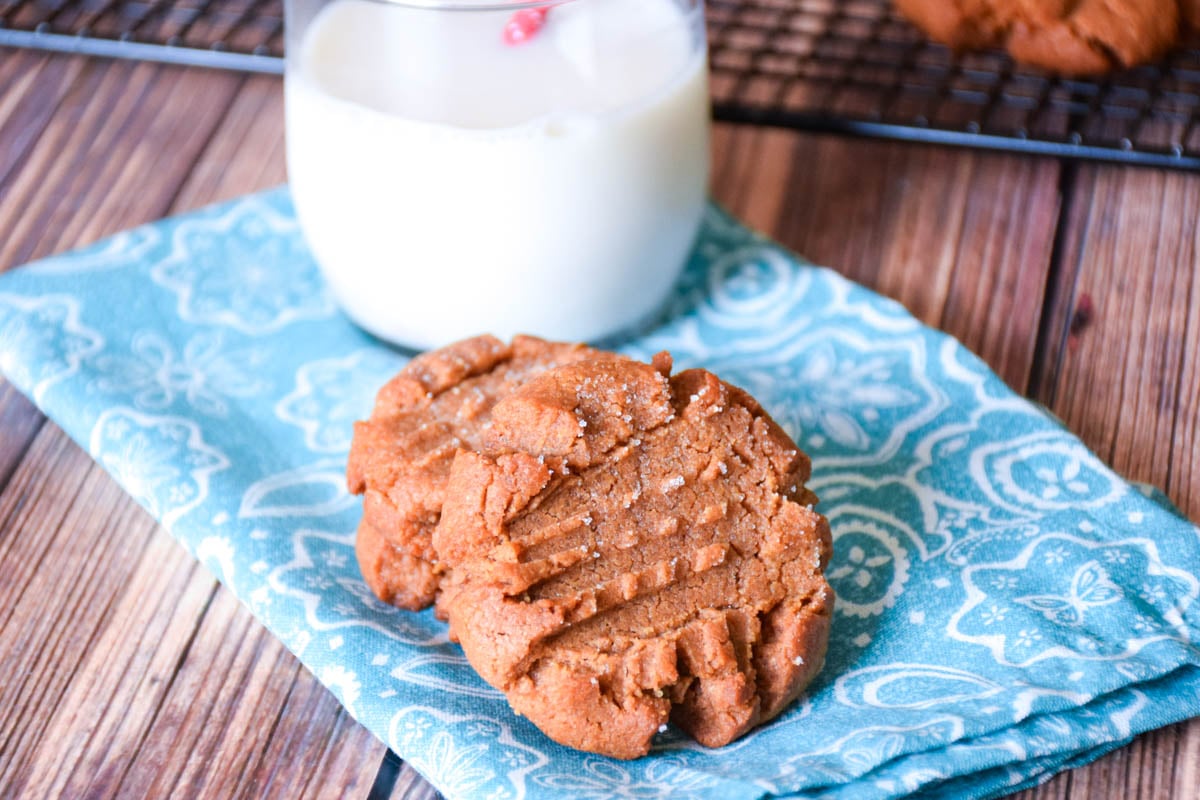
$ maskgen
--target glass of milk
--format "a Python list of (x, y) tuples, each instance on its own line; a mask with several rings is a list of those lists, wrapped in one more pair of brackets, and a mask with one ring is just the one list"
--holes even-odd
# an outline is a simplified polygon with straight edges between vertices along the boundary
[(435, 0), (287, 0), (286, 128), (289, 181), (306, 240), (345, 311), (364, 329), (387, 341), (420, 350), (486, 331), (505, 337), (521, 332), (565, 340), (604, 340), (653, 319), (680, 274), (703, 215), (709, 169), (709, 104), (702, 0), (557, 0), (550, 2)]

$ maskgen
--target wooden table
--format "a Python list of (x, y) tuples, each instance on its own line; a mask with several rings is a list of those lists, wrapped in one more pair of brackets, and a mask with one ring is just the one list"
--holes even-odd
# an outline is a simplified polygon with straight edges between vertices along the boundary
[[(1014, 389), (1046, 404), (1118, 471), (1163, 488), (1191, 519), (1200, 519), (1200, 176), (798, 134), (759, 128), (717, 126), (713, 191), (737, 216), (815, 260), (901, 301), (926, 323), (949, 331), (986, 360)], [(385, 760), (385, 746), (351, 720), (324, 688), (73, 443), (0, 379), (0, 797), (225, 796), (429, 797), (435, 793), (413, 772)], [(0, 49), (0, 269), (74, 247), (130, 226), (279, 183), (285, 179), (281, 87), (278, 79)], [(1200, 719), (1149, 734), (1091, 766), (1059, 776), (1024, 798), (1182, 798), (1200, 796)]]

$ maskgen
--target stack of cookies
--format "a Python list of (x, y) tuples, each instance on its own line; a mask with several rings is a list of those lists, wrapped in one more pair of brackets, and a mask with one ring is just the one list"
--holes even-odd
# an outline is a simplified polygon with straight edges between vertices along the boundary
[(823, 575), (831, 547), (829, 528), (806, 487), (811, 462), (750, 395), (702, 369), (671, 373), (670, 357), (662, 353), (649, 364), (583, 347), (518, 336), (510, 345), (485, 335), (420, 356), (380, 390), (371, 419), (357, 424), (347, 473), (351, 490), (365, 496), (357, 549), (364, 578), (381, 599), (412, 611), (434, 604), (473, 667), (521, 713), (559, 743), (621, 759), (648, 753), (653, 736), (672, 721), (707, 747), (724, 745), (780, 712), (812, 679), (823, 663), (834, 596)]
[(930, 36), (960, 51), (1003, 46), (1017, 61), (1058, 73), (1074, 75), (1100, 74), (1155, 61), (1190, 34), (1200, 29), (1200, 0), (895, 0), (896, 7)]

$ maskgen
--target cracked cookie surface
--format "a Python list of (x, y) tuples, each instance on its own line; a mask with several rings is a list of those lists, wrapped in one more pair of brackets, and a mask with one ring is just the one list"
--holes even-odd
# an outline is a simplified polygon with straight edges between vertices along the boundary
[(669, 377), (669, 358), (657, 357), (653, 366), (610, 355), (551, 369), (533, 378), (495, 406), (484, 452), (458, 452), (433, 545), (450, 568), (441, 603), (469, 661), (485, 680), (505, 693), (512, 707), (560, 743), (622, 759), (645, 755), (656, 732), (670, 720), (707, 746), (724, 745), (779, 713), (819, 671), (824, 659), (834, 595), (822, 575), (831, 548), (828, 522), (811, 508), (808, 459), (748, 394), (699, 369)]
[(444, 491), (457, 448), (477, 448), (489, 426), (493, 405), (530, 377), (551, 367), (593, 356), (597, 352), (581, 345), (550, 342), (521, 335), (508, 344), (492, 336), (477, 336), (416, 357), (378, 391), (370, 420), (356, 423), (346, 473), (350, 492), (364, 495), (364, 516), (356, 540), (356, 554), (368, 586), (385, 602), (411, 610), (422, 610), (435, 600), (443, 571), (430, 539), (440, 516)]

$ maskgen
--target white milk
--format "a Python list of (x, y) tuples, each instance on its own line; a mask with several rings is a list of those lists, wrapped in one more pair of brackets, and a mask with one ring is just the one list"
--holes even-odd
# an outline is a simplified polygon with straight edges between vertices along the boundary
[(565, 340), (593, 340), (633, 327), (655, 313), (679, 275), (704, 209), (709, 161), (707, 71), (697, 25), (670, 0), (581, 0), (555, 7), (534, 39), (517, 47), (503, 44), (501, 31), (508, 14), (420, 10), (366, 0), (337, 0), (317, 14), (289, 62), (286, 87), (288, 167), (292, 194), (309, 244), (347, 313), (372, 334), (420, 349), (486, 331), (506, 337), (522, 331)]

